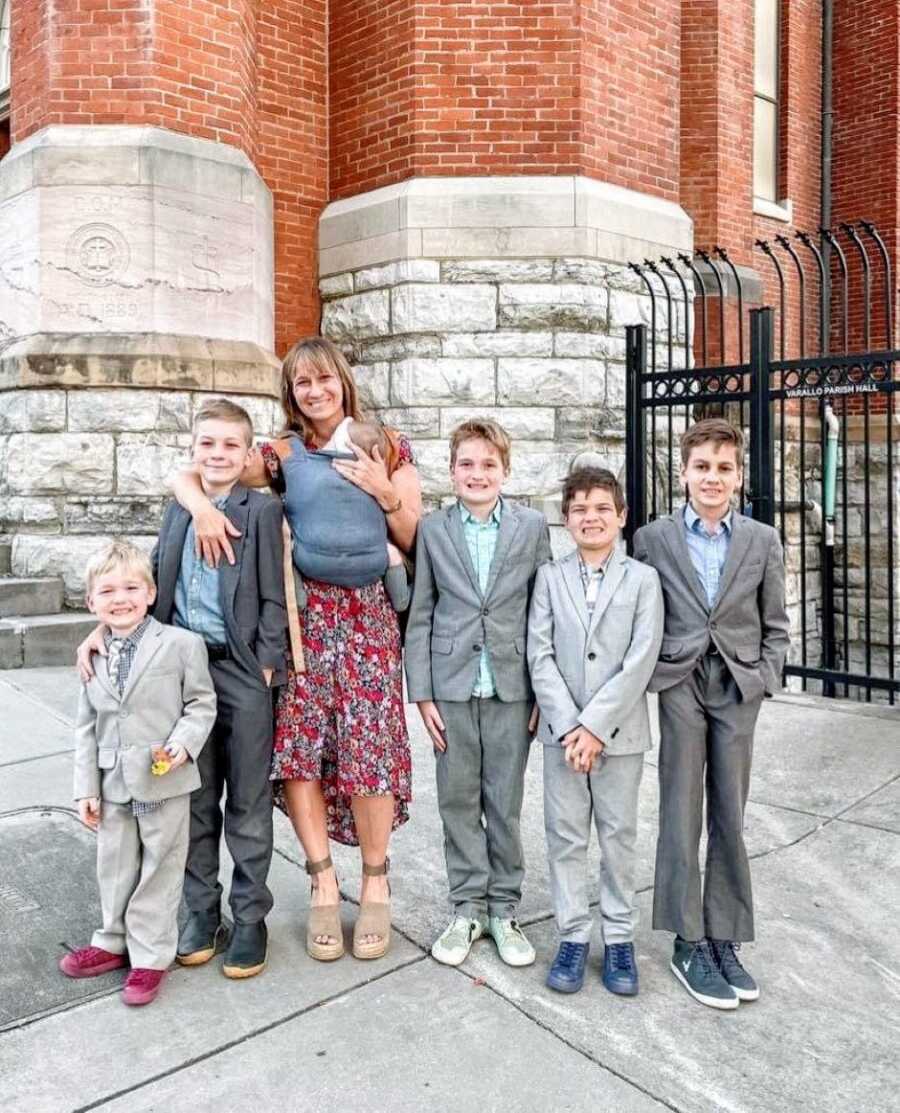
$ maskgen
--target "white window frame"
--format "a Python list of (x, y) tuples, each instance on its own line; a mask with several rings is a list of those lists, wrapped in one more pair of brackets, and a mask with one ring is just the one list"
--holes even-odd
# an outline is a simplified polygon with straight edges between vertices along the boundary
[[(774, 187), (771, 196), (758, 192), (759, 183), (756, 176), (755, 153), (753, 163), (753, 211), (758, 214), (787, 222), (792, 218), (792, 202), (778, 199), (780, 183), (780, 146), (782, 122), (781, 103), (781, 60), (780, 55), (781, 33), (781, 4), (779, 0), (774, 3), (775, 26), (773, 32), (775, 51), (774, 95), (768, 90), (758, 89), (756, 82), (756, 69), (754, 56), (754, 144), (759, 107), (762, 103), (774, 108), (774, 126), (772, 136), (773, 147), (772, 156)], [(754, 4), (754, 21), (760, 17), (760, 3)]]

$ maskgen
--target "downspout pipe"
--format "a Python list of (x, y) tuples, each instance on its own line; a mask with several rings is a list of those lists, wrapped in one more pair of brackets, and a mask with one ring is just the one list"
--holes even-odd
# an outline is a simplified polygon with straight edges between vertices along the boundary
[[(820, 411), (823, 460), (823, 526), (822, 549), (823, 601), (823, 663), (826, 670), (836, 667), (835, 598), (835, 499), (838, 443), (840, 424), (831, 406), (823, 398)], [(821, 227), (830, 230), (832, 221), (833, 115), (833, 46), (834, 0), (822, 0), (821, 68), (822, 72), (821, 105)], [(831, 297), (831, 245), (824, 235), (821, 240), (824, 268), (822, 297), (823, 329), (826, 333), (822, 338), (822, 352), (830, 351)], [(824, 683), (823, 696), (835, 696), (834, 684)]]

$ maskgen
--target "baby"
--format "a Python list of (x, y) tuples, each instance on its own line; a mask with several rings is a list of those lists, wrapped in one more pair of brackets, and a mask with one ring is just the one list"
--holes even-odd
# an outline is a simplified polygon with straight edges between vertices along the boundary
[(331, 465), (335, 459), (356, 459), (353, 445), (372, 456), (377, 446), (382, 460), (388, 461), (395, 449), (385, 429), (376, 423), (346, 418), (321, 450), (309, 452), (298, 438), (293, 438), (290, 456), (282, 461), (282, 473), (285, 481), (284, 510), (291, 528), (294, 565), (306, 577), (349, 587), (364, 586), (383, 578), (386, 591), (395, 610), (402, 613), (408, 607), (410, 595), (407, 570), (402, 554), (388, 539), (387, 523), (382, 509), (373, 497), (340, 475)]

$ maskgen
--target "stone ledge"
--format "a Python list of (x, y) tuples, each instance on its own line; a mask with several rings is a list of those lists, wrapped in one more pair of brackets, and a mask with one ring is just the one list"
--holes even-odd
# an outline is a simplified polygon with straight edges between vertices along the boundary
[(235, 393), (279, 397), (280, 364), (275, 355), (255, 343), (153, 333), (105, 334), (73, 333), (40, 333), (16, 340), (0, 352), (0, 390), (46, 388), (133, 387), (155, 389)]
[(413, 179), (330, 203), (322, 213), (319, 226), (320, 277), (411, 258), (503, 258), (567, 255), (618, 261), (692, 249), (692, 221), (679, 205), (656, 197), (581, 176), (522, 176), (510, 177), (434, 177)]

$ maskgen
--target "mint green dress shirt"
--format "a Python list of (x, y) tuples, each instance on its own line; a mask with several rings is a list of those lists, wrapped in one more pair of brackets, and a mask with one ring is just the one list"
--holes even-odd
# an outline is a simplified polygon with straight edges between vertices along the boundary
[[(487, 521), (481, 522), (471, 514), (460, 501), (459, 506), (465, 539), (482, 595), (486, 592), (490, 569), (498, 539), (502, 509), (502, 502), (499, 498)], [(495, 682), (486, 645), (482, 650), (477, 679), (472, 695), (476, 698), (490, 698), (496, 694)]]

